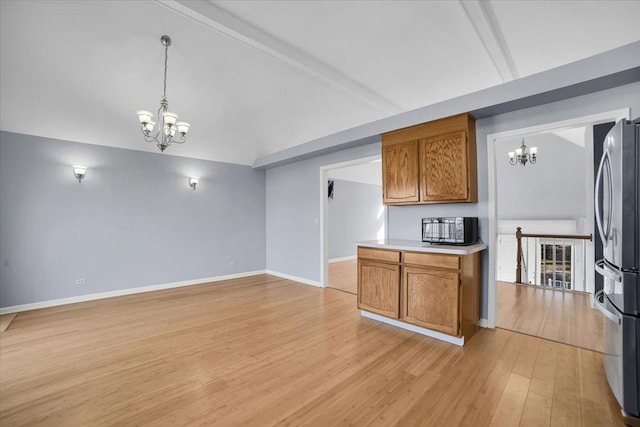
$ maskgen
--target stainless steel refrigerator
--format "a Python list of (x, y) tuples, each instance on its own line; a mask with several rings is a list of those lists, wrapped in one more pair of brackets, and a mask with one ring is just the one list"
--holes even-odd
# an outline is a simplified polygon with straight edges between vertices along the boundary
[(612, 391), (627, 415), (640, 418), (640, 118), (633, 121), (623, 120), (616, 123), (606, 137), (603, 146), (603, 153), (596, 176), (595, 199), (595, 212), (597, 228), (603, 247), (604, 258), (596, 262), (596, 272), (603, 276), (604, 288), (595, 295), (597, 306), (605, 317), (604, 338), (605, 349), (604, 362), (606, 375)]

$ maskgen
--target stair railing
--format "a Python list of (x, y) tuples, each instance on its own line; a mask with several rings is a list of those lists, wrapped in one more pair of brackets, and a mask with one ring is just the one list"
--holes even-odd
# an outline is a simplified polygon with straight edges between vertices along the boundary
[[(523, 233), (521, 227), (517, 227), (516, 231), (517, 247), (516, 272), (516, 283), (523, 284), (523, 268), (528, 279), (527, 264), (523, 249), (523, 244), (522, 239), (530, 238), (550, 240), (553, 242), (562, 242), (561, 244), (547, 243), (542, 243), (542, 247), (550, 246), (554, 252), (551, 267), (551, 271), (546, 271), (540, 275), (545, 277), (552, 276), (551, 282), (554, 288), (559, 287), (555, 285), (558, 276), (563, 277), (567, 272), (566, 259), (562, 260), (562, 269), (557, 269), (556, 255), (555, 251), (561, 249), (563, 254), (565, 254), (565, 247), (570, 247), (569, 263), (571, 263), (576, 255), (576, 241), (592, 241), (592, 235), (552, 234)], [(538, 261), (536, 256), (536, 265), (544, 265), (547, 269), (546, 258), (546, 254), (542, 253), (540, 261), (545, 260), (544, 264)], [(586, 253), (585, 246), (583, 243), (582, 248), (582, 260), (583, 266), (586, 265)], [(536, 279), (533, 284), (547, 286), (543, 279), (539, 281), (536, 273)], [(568, 289), (564, 285), (564, 281), (562, 278), (560, 281), (562, 289)], [(536, 239), (536, 248), (540, 243)], [(566, 241), (572, 241), (568, 246)], [(568, 273), (572, 273), (570, 267)], [(583, 277), (587, 274), (585, 270)], [(574, 286), (571, 290), (576, 290)]]

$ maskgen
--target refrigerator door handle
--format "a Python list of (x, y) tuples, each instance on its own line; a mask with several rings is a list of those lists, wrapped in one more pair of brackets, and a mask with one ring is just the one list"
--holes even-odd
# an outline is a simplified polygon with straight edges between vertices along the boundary
[(612, 238), (611, 232), (613, 215), (614, 203), (613, 185), (612, 176), (611, 159), (608, 149), (606, 152), (606, 157), (605, 166), (607, 174), (608, 180), (608, 196), (609, 202), (608, 206), (607, 225), (605, 232), (605, 236), (608, 240)]
[(598, 273), (604, 277), (608, 278), (618, 283), (622, 283), (622, 277), (617, 273), (611, 270), (606, 268), (604, 264), (605, 260), (601, 259), (595, 262), (595, 269)]
[(602, 179), (602, 172), (606, 162), (607, 168), (607, 173), (609, 180), (609, 185), (611, 185), (611, 172), (609, 154), (608, 150), (605, 150), (602, 156), (598, 169), (596, 177), (594, 200), (595, 216), (598, 231), (604, 245), (606, 245), (609, 238), (612, 209), (612, 197), (611, 186), (608, 190), (609, 202), (609, 219), (606, 232), (604, 229), (602, 219), (602, 214), (600, 210), (600, 186)]
[(607, 309), (601, 299), (601, 297), (603, 301), (604, 295), (604, 290), (599, 290), (594, 296), (595, 305), (598, 310), (608, 319), (618, 325), (620, 325), (622, 322), (621, 318), (616, 314), (608, 310)]
[(596, 177), (594, 199), (595, 203), (595, 217), (598, 231), (602, 241), (606, 246), (606, 241), (601, 219), (600, 206), (599, 199), (600, 201), (600, 186), (602, 175), (602, 171), (607, 153), (607, 150), (602, 156), (598, 169)]

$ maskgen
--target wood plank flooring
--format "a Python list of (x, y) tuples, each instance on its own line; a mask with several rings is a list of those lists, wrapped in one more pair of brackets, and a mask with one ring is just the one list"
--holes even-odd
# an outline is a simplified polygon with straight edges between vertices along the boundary
[(588, 349), (603, 352), (604, 348), (603, 334), (604, 324), (604, 317), (596, 310), (591, 308), (589, 295), (578, 293), (556, 291), (528, 286), (517, 285), (505, 282), (498, 282), (498, 304), (497, 323), (498, 327), (532, 335)]
[(10, 325), (14, 319), (16, 317), (17, 313), (10, 313), (12, 314), (0, 315), (0, 332), (4, 332)]
[(329, 287), (351, 293), (357, 296), (357, 259), (336, 262), (328, 264), (329, 270)]
[(178, 426), (183, 425), (309, 425), (318, 426), (351, 425), (409, 426), (622, 425), (619, 408), (605, 381), (601, 354), (501, 329), (482, 329), (462, 348), (361, 317), (356, 309), (356, 296), (340, 291), (317, 288), (266, 275), (77, 304), (19, 313), (9, 329), (0, 335), (0, 426), (42, 425), (53, 426), (122, 425)]

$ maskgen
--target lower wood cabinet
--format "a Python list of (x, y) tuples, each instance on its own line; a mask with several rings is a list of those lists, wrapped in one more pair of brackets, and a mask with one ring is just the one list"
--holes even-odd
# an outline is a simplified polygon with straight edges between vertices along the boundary
[(399, 319), (400, 293), (400, 265), (363, 259), (358, 259), (358, 308), (396, 319)]
[(467, 255), (455, 255), (405, 251), (397, 251), (367, 248), (358, 248), (358, 308), (425, 328), (458, 337), (464, 337), (466, 341), (477, 331), (479, 318), (480, 292), (480, 252)]
[(458, 336), (460, 325), (460, 281), (458, 273), (442, 270), (418, 267), (403, 267), (402, 287), (403, 301), (402, 319), (406, 321), (423, 327), (452, 335)]

